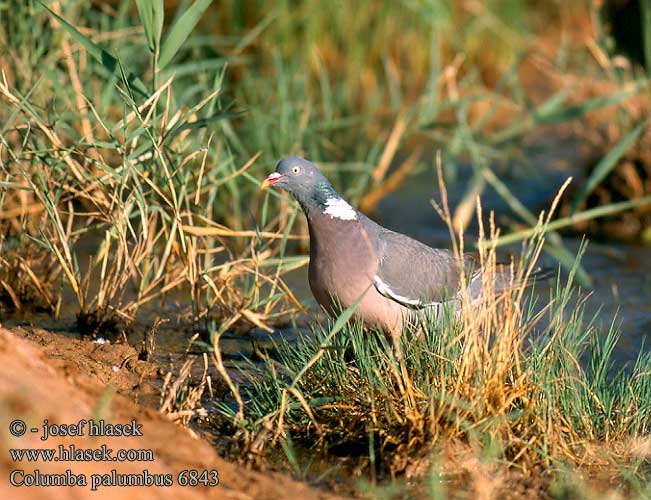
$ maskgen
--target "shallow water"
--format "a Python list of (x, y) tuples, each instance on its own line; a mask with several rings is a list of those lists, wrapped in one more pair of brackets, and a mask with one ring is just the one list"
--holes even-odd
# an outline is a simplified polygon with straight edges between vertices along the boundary
[[(651, 248), (617, 243), (591, 242), (581, 262), (593, 280), (594, 286), (585, 304), (588, 317), (598, 313), (597, 323), (605, 335), (614, 316), (622, 334), (614, 351), (615, 371), (636, 358), (651, 329)], [(431, 246), (450, 247), (449, 231), (429, 202), (439, 197), (434, 166), (409, 179), (406, 184), (383, 200), (372, 217), (383, 225), (416, 238)], [(189, 296), (180, 291), (169, 295), (164, 303), (153, 304), (143, 308), (139, 323), (134, 325), (127, 341), (138, 349), (145, 332), (157, 317), (171, 319), (160, 328), (157, 337), (157, 349), (153, 359), (161, 370), (177, 374), (185, 361), (193, 331), (184, 320), (190, 307)], [(257, 329), (244, 334), (229, 332), (222, 336), (220, 344), (225, 365), (233, 381), (241, 386), (249, 382), (243, 373), (252, 373), (250, 364), (244, 362), (245, 358), (256, 360), (257, 350), (270, 352), (281, 342), (295, 342), (304, 335), (310, 335), (308, 327), (287, 329), (271, 334)], [(201, 356), (201, 346), (193, 346), (191, 351), (193, 355), (192, 380), (197, 381), (208, 375), (215, 390), (205, 392), (201, 402), (209, 417), (193, 420), (192, 427), (224, 455), (228, 445), (228, 434), (222, 431), (219, 415), (220, 404), (236, 409), (235, 400), (223, 384), (214, 364), (208, 357)], [(534, 213), (547, 208), (556, 191), (566, 178), (568, 169), (564, 168), (549, 168), (538, 173), (526, 170), (502, 179), (527, 207)], [(327, 474), (329, 483), (352, 484), (357, 478), (357, 460), (331, 456), (326, 460), (311, 447), (296, 442), (294, 450), (304, 467), (302, 474), (311, 479)], [(4, 326), (28, 324), (73, 337), (79, 336), (75, 321), (76, 305), (71, 295), (58, 320), (46, 314), (29, 313), (3, 318)], [(314, 311), (319, 310), (307, 284), (307, 268), (294, 271), (284, 277), (297, 298), (306, 306)], [(509, 208), (495, 193), (488, 191), (481, 197), (484, 213), (494, 210), (497, 224), (507, 228)], [(473, 172), (468, 166), (458, 170), (458, 181), (449, 183), (450, 205), (455, 207), (463, 193), (464, 180)], [(141, 403), (157, 407), (160, 403), (157, 393), (163, 388), (162, 377), (157, 377), (150, 382), (157, 391)], [(279, 450), (267, 458), (281, 470), (287, 470), (286, 458)], [(551, 285), (536, 286), (540, 304), (545, 302)], [(570, 251), (577, 252), (581, 244), (579, 239), (563, 238)], [(471, 225), (467, 232), (466, 247), (470, 247), (477, 228)], [(557, 266), (551, 257), (542, 255), (542, 266)], [(519, 245), (512, 247), (517, 252)]]
[[(621, 364), (635, 359), (647, 337), (651, 334), (651, 247), (619, 243), (589, 242), (581, 263), (593, 281), (593, 288), (576, 290), (585, 300), (586, 316), (598, 315), (596, 323), (605, 334), (613, 320), (622, 334), (614, 351), (614, 359)], [(390, 229), (407, 234), (431, 246), (450, 248), (450, 238), (448, 229), (431, 205), (431, 199), (439, 200), (439, 194), (434, 166), (412, 177), (398, 190), (382, 200), (372, 218)], [(532, 213), (548, 209), (559, 188), (572, 172), (567, 163), (551, 160), (544, 170), (526, 169), (502, 179)], [(485, 219), (490, 211), (494, 211), (497, 224), (513, 220), (507, 204), (494, 192), (489, 189), (481, 196)], [(306, 269), (299, 269), (286, 278), (299, 299), (316, 307), (308, 287)], [(472, 168), (461, 166), (458, 171), (457, 181), (448, 184), (448, 190), (451, 208), (455, 206), (463, 195), (464, 182), (472, 173)], [(581, 240), (565, 236), (564, 242), (571, 253), (576, 254), (581, 247)], [(477, 225), (473, 222), (466, 233), (466, 246), (470, 247), (477, 232)], [(550, 255), (542, 254), (541, 265), (557, 268), (557, 263)], [(539, 286), (537, 291), (542, 301), (548, 296), (549, 288)], [(514, 245), (508, 248), (517, 254), (520, 245)], [(562, 280), (567, 278), (566, 272), (561, 272)]]
[[(645, 339), (651, 332), (651, 247), (618, 243), (589, 242), (581, 263), (593, 281), (593, 289), (580, 291), (581, 295), (589, 295), (585, 303), (587, 316), (598, 314), (597, 324), (601, 324), (604, 333), (614, 319), (622, 334), (614, 354), (616, 360), (623, 362), (636, 357)], [(378, 220), (388, 227), (408, 234), (432, 246), (449, 246), (449, 231), (431, 206), (430, 201), (439, 197), (434, 172), (430, 171), (411, 179), (407, 185), (383, 200), (378, 209)], [(532, 213), (548, 209), (558, 189), (567, 177), (573, 173), (566, 165), (553, 169), (553, 162), (543, 171), (528, 170), (502, 179)], [(485, 217), (493, 209), (498, 224), (509, 216), (509, 208), (495, 192), (487, 191), (482, 197), (482, 204)], [(462, 195), (460, 183), (449, 186), (450, 203), (453, 208)], [(581, 246), (581, 239), (564, 237), (564, 241), (569, 251), (576, 254)], [(555, 260), (548, 255), (542, 254), (541, 265), (557, 267)], [(476, 225), (471, 225), (466, 234), (470, 235), (477, 234)], [(520, 247), (514, 244), (511, 249), (517, 253)], [(461, 168), (462, 176), (470, 170)], [(466, 236), (468, 245), (473, 238)], [(566, 273), (561, 273), (562, 278), (566, 280)]]
[[(606, 332), (614, 317), (622, 335), (615, 351), (615, 359), (622, 363), (636, 357), (645, 339), (651, 332), (651, 248), (618, 243), (590, 242), (581, 263), (593, 280), (593, 289), (581, 291), (583, 295), (590, 295), (586, 302), (586, 312), (591, 316), (598, 313), (598, 321)], [(407, 234), (431, 246), (450, 247), (449, 231), (430, 203), (432, 199), (439, 199), (434, 161), (411, 178), (405, 184), (382, 200), (372, 218), (391, 229)], [(537, 148), (538, 153), (529, 155), (529, 164), (509, 168), (510, 175), (500, 175), (501, 179), (533, 214), (548, 209), (552, 199), (568, 175), (577, 174), (571, 170), (577, 153), (570, 144), (557, 148)], [(189, 308), (189, 298), (177, 292), (163, 303), (144, 308), (140, 326), (136, 325), (128, 340), (133, 345), (141, 342), (145, 329), (158, 317), (172, 319), (160, 329), (157, 340), (159, 359), (167, 359), (186, 352), (193, 332), (179, 320)], [(292, 342), (307, 332), (307, 328), (287, 329), (277, 335), (255, 330), (245, 334), (224, 334), (221, 345), (225, 359), (234, 366), (244, 356), (250, 356), (256, 347), (271, 349), (279, 340)], [(61, 319), (55, 319), (45, 314), (14, 314), (2, 319), (8, 327), (28, 324), (72, 336), (78, 335), (75, 322), (76, 306), (71, 296), (62, 309)], [(481, 197), (485, 219), (494, 210), (496, 223), (505, 231), (514, 220), (506, 203), (488, 187)], [(307, 268), (302, 268), (285, 275), (285, 279), (297, 297), (312, 311), (318, 310), (307, 283)], [(462, 197), (464, 188), (473, 171), (470, 166), (456, 167), (452, 177), (448, 176), (449, 205), (454, 208)], [(579, 239), (563, 238), (570, 252), (577, 252), (581, 243)], [(472, 223), (466, 233), (466, 248), (470, 249), (477, 227)], [(543, 254), (541, 265), (558, 267), (553, 258)], [(543, 302), (549, 290), (538, 286), (539, 297)], [(519, 251), (519, 244), (511, 248), (515, 254)], [(87, 245), (89, 256), (94, 245)]]

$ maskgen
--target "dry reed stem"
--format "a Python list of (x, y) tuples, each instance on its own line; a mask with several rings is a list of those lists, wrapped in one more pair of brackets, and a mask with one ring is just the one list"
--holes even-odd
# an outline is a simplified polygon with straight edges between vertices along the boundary
[(384, 179), (397, 150), (401, 139), (406, 129), (407, 121), (406, 117), (407, 111), (403, 110), (398, 116), (386, 144), (379, 162), (371, 175), (374, 184), (378, 184)]
[(182, 225), (184, 232), (197, 236), (213, 236), (236, 237), (254, 238), (258, 236), (271, 239), (281, 239), (302, 240), (309, 239), (309, 236), (305, 235), (286, 235), (282, 233), (275, 232), (248, 230), (233, 230), (213, 222), (213, 226), (221, 226), (219, 227), (203, 227)]
[(236, 422), (244, 422), (244, 403), (238, 390), (235, 386), (224, 364), (220, 347), (219, 342), (221, 334), (215, 332), (213, 338), (213, 357), (212, 355), (213, 362), (218, 372), (229, 388), (238, 405), (238, 410), (235, 417)]
[[(71, 84), (75, 94), (75, 100), (76, 108), (81, 114), (81, 124), (82, 134), (84, 138), (89, 145), (95, 144), (95, 140), (87, 111), (86, 100), (83, 93), (83, 88), (79, 76), (67, 35), (62, 41), (62, 48), (65, 61), (67, 66)], [(56, 14), (61, 15), (61, 11), (60, 2), (56, 1), (50, 6)], [(100, 156), (97, 150), (93, 149), (90, 152), (92, 159), (99, 160)], [(59, 22), (53, 17), (49, 19), (54, 29), (59, 28)]]
[(458, 232), (462, 232), (466, 230), (471, 221), (476, 199), (482, 194), (485, 187), (485, 181), (482, 176), (475, 175), (472, 179), (472, 184), (465, 194), (463, 198), (457, 206), (452, 217), (452, 227)]
[[(53, 129), (41, 120), (39, 116), (35, 115), (31, 110), (21, 105), (21, 100), (10, 91), (5, 75), (3, 70), (2, 75), (2, 82), (0, 82), (0, 95), (4, 96), (10, 103), (19, 108), (21, 113), (32, 119), (52, 144), (55, 155), (61, 158), (67, 164), (77, 181), (83, 184), (85, 183), (85, 178), (82, 173), (84, 169), (78, 162), (73, 159), (69, 151), (64, 147), (63, 143), (56, 134)], [(102, 202), (106, 201), (101, 199), (101, 195), (99, 195)]]
[(364, 212), (372, 212), (376, 208), (378, 203), (389, 194), (397, 189), (403, 184), (414, 165), (419, 161), (423, 151), (423, 147), (418, 147), (384, 182), (363, 196), (359, 204), (359, 209)]
[[(458, 412), (459, 418), (475, 420), (477, 425), (509, 412), (515, 401), (529, 399), (529, 394), (537, 392), (528, 381), (530, 374), (522, 371), (521, 358), (524, 338), (522, 326), (522, 311), (520, 307), (525, 289), (525, 284), (534, 270), (544, 242), (544, 226), (549, 223), (563, 193), (569, 183), (569, 178), (561, 188), (555, 198), (545, 221), (541, 217), (526, 266), (510, 266), (511, 289), (499, 295), (493, 292), (498, 268), (494, 248), (482, 243), (487, 239), (494, 242), (499, 236), (491, 213), (488, 239), (485, 233), (480, 198), (476, 199), (477, 218), (479, 222), (479, 243), (482, 280), (482, 297), (478, 303), (470, 304), (467, 293), (467, 285), (462, 277), (463, 298), (460, 318), (465, 339), (463, 352), (459, 359), (458, 376), (452, 392), (455, 399), (483, 401), (483, 408), (473, 408), (476, 415), (473, 419), (468, 412)], [(441, 206), (433, 202), (434, 207), (454, 234), (453, 226), (447, 201), (447, 193), (439, 160), (437, 167), (442, 201)], [(459, 245), (454, 244), (459, 261), (463, 266), (463, 233), (459, 231)], [(522, 446), (516, 455), (519, 459), (529, 450), (535, 439), (530, 438)], [(510, 432), (510, 426), (505, 420), (502, 432), (499, 425), (493, 428), (492, 433)], [(490, 348), (492, 332), (499, 332)], [(478, 386), (483, 394), (480, 398), (474, 391)], [(477, 416), (482, 414), (486, 416), (476, 421)]]
[[(208, 417), (208, 412), (201, 405), (201, 401), (206, 388), (209, 383), (209, 378), (207, 375), (208, 363), (205, 353), (203, 357), (204, 367), (202, 375), (198, 384), (191, 384), (191, 369), (195, 360), (186, 359), (179, 372), (174, 382), (170, 384), (172, 374), (169, 372), (161, 391), (162, 400), (159, 410), (173, 421), (181, 423), (183, 425), (187, 425), (191, 419), (198, 416), (203, 417)], [(180, 406), (178, 406), (180, 393), (183, 393), (183, 399)]]

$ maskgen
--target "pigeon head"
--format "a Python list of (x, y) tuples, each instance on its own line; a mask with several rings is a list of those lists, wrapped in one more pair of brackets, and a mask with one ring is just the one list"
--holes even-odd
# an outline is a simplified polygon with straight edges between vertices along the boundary
[(278, 162), (275, 172), (269, 175), (261, 184), (261, 189), (266, 189), (271, 186), (277, 186), (287, 191), (298, 199), (302, 195), (309, 195), (323, 186), (331, 186), (327, 179), (318, 169), (314, 164), (302, 158), (294, 157), (287, 157)]
[(356, 211), (337, 193), (328, 180), (313, 163), (298, 157), (288, 157), (279, 161), (274, 172), (264, 179), (260, 186), (263, 190), (273, 186), (280, 187), (295, 197), (308, 216), (315, 210), (319, 210), (323, 213), (343, 220), (352, 220), (357, 218)]

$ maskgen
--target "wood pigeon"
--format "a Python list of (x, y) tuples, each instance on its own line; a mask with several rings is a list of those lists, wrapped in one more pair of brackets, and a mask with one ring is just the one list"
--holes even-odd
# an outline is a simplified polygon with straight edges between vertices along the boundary
[[(407, 236), (382, 227), (358, 211), (339, 195), (327, 179), (314, 164), (302, 158), (288, 156), (278, 163), (275, 171), (262, 181), (261, 190), (276, 185), (293, 195), (306, 215), (310, 239), (309, 284), (316, 301), (331, 314), (337, 314), (364, 296), (354, 313), (367, 327), (381, 329), (390, 335), (396, 347), (404, 326), (412, 319), (417, 311), (437, 310), (445, 301), (460, 300), (461, 272), (467, 273), (470, 298), (477, 298), (481, 291), (481, 277), (476, 259), (469, 254), (464, 255), (463, 270), (452, 250), (432, 248)], [(511, 284), (511, 272), (507, 265), (496, 279), (498, 292)]]

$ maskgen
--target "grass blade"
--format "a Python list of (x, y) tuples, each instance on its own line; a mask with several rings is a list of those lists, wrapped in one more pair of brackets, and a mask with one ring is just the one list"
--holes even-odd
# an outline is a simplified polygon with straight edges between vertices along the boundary
[(602, 158), (592, 172), (588, 179), (581, 187), (571, 205), (570, 214), (574, 214), (577, 208), (600, 182), (608, 175), (631, 145), (637, 138), (648, 123), (646, 119), (636, 127)]
[(322, 343), (321, 347), (299, 372), (294, 378), (290, 387), (295, 388), (297, 384), (305, 373), (316, 363), (323, 354), (327, 345), (336, 334), (346, 325), (361, 302), (368, 292), (368, 288), (355, 302), (341, 313)]
[[(651, 204), (651, 196), (646, 196), (638, 199), (604, 205), (572, 215), (555, 220), (546, 225), (545, 232), (553, 231), (585, 221), (614, 214), (629, 209), (644, 205)], [(494, 241), (487, 242), (487, 248), (496, 247), (524, 240), (532, 236), (538, 229), (533, 228), (517, 232), (501, 237)]]
[(145, 35), (150, 51), (155, 54), (160, 46), (160, 40), (164, 17), (163, 0), (136, 0), (136, 3), (142, 24), (144, 29)]
[[(114, 73), (117, 69), (119, 65), (118, 61), (115, 57), (95, 43), (88, 37), (79, 32), (76, 28), (44, 4), (41, 3), (46, 10), (53, 16), (70, 35), (86, 49), (89, 54), (107, 69), (110, 73)], [(143, 82), (136, 75), (129, 73), (127, 79), (128, 83), (136, 90), (144, 96), (148, 96), (147, 90)]]
[(645, 67), (647, 76), (651, 79), (651, 2), (648, 0), (639, 0), (642, 17), (642, 29), (644, 57)]
[(161, 70), (169, 63), (185, 41), (200, 19), (202, 14), (212, 2), (212, 0), (197, 0), (178, 20), (171, 28), (161, 49), (158, 65)]
[(536, 125), (541, 125), (558, 123), (562, 123), (583, 117), (589, 112), (616, 104), (628, 97), (636, 93), (640, 87), (640, 81), (633, 84), (627, 85), (618, 92), (612, 94), (596, 97), (574, 105), (569, 106), (543, 116), (538, 116), (536, 120)]
[(226, 111), (224, 112), (218, 112), (206, 118), (199, 119), (195, 121), (181, 124), (166, 134), (166, 138), (171, 138), (179, 134), (184, 131), (202, 128), (206, 127), (215, 122), (222, 120), (239, 116), (243, 114), (242, 112), (230, 112)]
[(154, 53), (156, 49), (153, 32), (153, 11), (151, 7), (151, 2), (148, 0), (136, 0), (136, 4), (144, 31), (148, 46), (151, 52)]
[(499, 144), (512, 140), (537, 126), (568, 122), (580, 118), (590, 111), (616, 104), (639, 91), (643, 82), (637, 81), (625, 86), (619, 92), (594, 98), (575, 105), (564, 107), (562, 105), (568, 96), (568, 89), (563, 90), (550, 98), (533, 111), (525, 120), (516, 123), (493, 135), (488, 141), (492, 144)]

